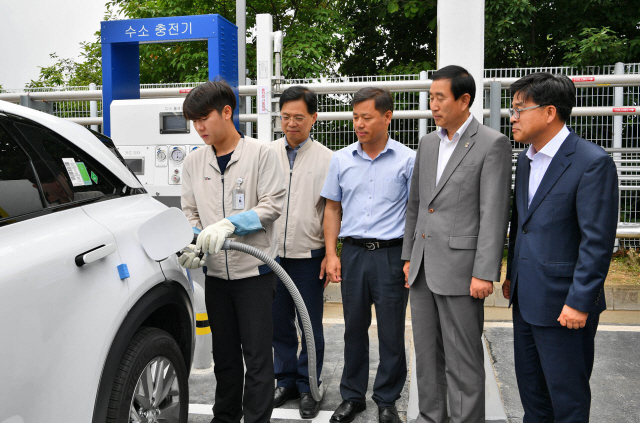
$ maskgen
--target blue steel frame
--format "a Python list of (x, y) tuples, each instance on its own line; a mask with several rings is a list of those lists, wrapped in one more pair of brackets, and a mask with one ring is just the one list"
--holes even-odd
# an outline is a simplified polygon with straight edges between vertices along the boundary
[(236, 109), (234, 113), (234, 125), (239, 128), (238, 107), (239, 103), (238, 86), (238, 42), (237, 27), (218, 14), (109, 21), (101, 21), (102, 66), (103, 80), (103, 132), (110, 136), (110, 106), (113, 100), (124, 99), (140, 99), (140, 74), (139, 47), (140, 43), (153, 43), (204, 40), (208, 40), (208, 55), (209, 81), (220, 77), (232, 86), (236, 95)]

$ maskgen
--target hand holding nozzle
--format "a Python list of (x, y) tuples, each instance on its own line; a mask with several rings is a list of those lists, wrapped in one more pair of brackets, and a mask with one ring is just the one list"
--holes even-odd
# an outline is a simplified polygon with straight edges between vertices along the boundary
[(196, 249), (205, 253), (212, 254), (216, 254), (220, 251), (225, 240), (227, 238), (234, 233), (236, 227), (231, 221), (225, 218), (213, 224), (208, 226), (203, 230), (202, 230), (198, 236), (196, 244)]
[(178, 253), (178, 261), (181, 266), (190, 269), (196, 269), (204, 266), (205, 262), (205, 254), (198, 249), (196, 247), (194, 244), (190, 244)]

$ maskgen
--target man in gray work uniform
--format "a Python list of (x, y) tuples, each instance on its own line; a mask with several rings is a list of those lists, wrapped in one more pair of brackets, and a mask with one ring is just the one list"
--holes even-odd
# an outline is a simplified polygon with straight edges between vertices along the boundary
[[(280, 98), (281, 122), (285, 136), (272, 144), (278, 154), (278, 162), (285, 178), (287, 193), (282, 215), (276, 222), (279, 238), (278, 242), (281, 264), (295, 283), (304, 301), (311, 320), (316, 351), (316, 373), (319, 382), (323, 363), (324, 345), (322, 322), (323, 313), (324, 265), (325, 250), (322, 223), (324, 214), (325, 200), (320, 194), (328, 170), (332, 151), (310, 137), (310, 131), (317, 118), (317, 97), (315, 93), (301, 86), (294, 86), (285, 90)], [(279, 407), (290, 399), (300, 397), (299, 411), (302, 419), (313, 419), (319, 412), (320, 402), (314, 400), (310, 393), (306, 337), (302, 334), (300, 355), (298, 356), (299, 341), (295, 324), (296, 312), (293, 300), (283, 283), (279, 280), (273, 304), (273, 319), (274, 327), (273, 340), (275, 377), (277, 381), (274, 397), (274, 407)]]

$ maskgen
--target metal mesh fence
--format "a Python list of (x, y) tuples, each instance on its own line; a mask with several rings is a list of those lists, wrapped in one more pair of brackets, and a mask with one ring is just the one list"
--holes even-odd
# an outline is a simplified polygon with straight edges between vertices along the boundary
[[(312, 134), (315, 139), (333, 150), (343, 148), (357, 140), (353, 128), (352, 120), (339, 120), (337, 121), (318, 121), (314, 126)], [(419, 121), (415, 119), (393, 119), (390, 126), (390, 137), (412, 148), (417, 148), (418, 138), (418, 129)], [(285, 84), (305, 84), (317, 82), (371, 82), (373, 86), (380, 81), (420, 80), (418, 74), (398, 75), (366, 76), (343, 78), (319, 79), (299, 79), (285, 80)], [(351, 105), (353, 94), (319, 94), (318, 99), (318, 112), (348, 112), (352, 110)], [(394, 100), (394, 110), (419, 110), (419, 92), (398, 92), (392, 93)], [(280, 128), (276, 128), (275, 139), (282, 136)], [(428, 125), (428, 130), (434, 130), (435, 126), (432, 120)]]
[[(640, 161), (640, 153), (614, 153), (614, 159), (618, 167), (621, 181), (620, 200), (620, 221), (627, 223), (640, 223)], [(614, 120), (613, 116), (584, 116), (570, 118), (568, 123), (580, 136), (605, 148), (612, 147)], [(357, 141), (351, 120), (318, 121), (312, 130), (314, 138), (335, 151)], [(544, 71), (569, 75), (601, 75), (614, 73), (614, 65), (578, 68), (560, 67), (485, 69), (485, 78), (504, 78), (521, 77), (531, 73)], [(576, 90), (577, 106), (587, 107), (614, 106), (614, 87), (581, 87)], [(374, 87), (376, 82), (383, 81), (418, 80), (419, 74), (405, 75), (366, 76), (314, 79), (298, 79), (284, 80), (285, 84), (304, 84), (318, 82), (370, 82)], [(398, 119), (391, 122), (390, 137), (412, 148), (417, 148), (419, 119)], [(318, 99), (318, 112), (350, 112), (352, 94), (319, 94)], [(640, 148), (640, 116), (622, 116), (622, 148)], [(54, 115), (61, 117), (90, 117), (90, 101), (61, 101), (54, 104)], [(399, 92), (393, 93), (395, 110), (419, 110), (419, 92)], [(624, 106), (640, 106), (640, 86), (623, 87)], [(73, 91), (90, 89), (85, 87), (50, 87), (19, 90), (0, 90), (0, 92)], [(143, 84), (140, 88), (182, 88), (195, 87), (200, 83)], [(501, 132), (512, 139), (509, 118), (501, 118)], [(511, 100), (509, 89), (502, 89), (501, 108), (508, 108)], [(624, 65), (625, 74), (640, 74), (640, 63)], [(621, 246), (640, 248), (640, 240), (623, 240)], [(433, 119), (427, 119), (427, 133), (436, 130)], [(247, 125), (249, 135), (255, 136), (256, 125)], [(274, 133), (274, 139), (282, 136), (279, 126)], [(251, 101), (254, 107), (246, 113), (255, 113), (255, 96)], [(98, 101), (98, 116), (102, 116), (102, 104)], [(523, 149), (523, 145), (514, 143), (514, 149)], [(485, 98), (489, 98), (489, 90), (485, 89)]]
[[(88, 101), (75, 100), (71, 101), (59, 101), (53, 103), (53, 114), (58, 117), (65, 118), (72, 118), (91, 117), (90, 102)], [(86, 91), (90, 90), (90, 86), (67, 86), (63, 87), (43, 87), (19, 89), (12, 89), (0, 90), (0, 93), (20, 93), (37, 92), (70, 91)], [(97, 107), (97, 115), (98, 117), (102, 116), (102, 102), (99, 100)], [(101, 90), (102, 86), (97, 86), (96, 89)]]

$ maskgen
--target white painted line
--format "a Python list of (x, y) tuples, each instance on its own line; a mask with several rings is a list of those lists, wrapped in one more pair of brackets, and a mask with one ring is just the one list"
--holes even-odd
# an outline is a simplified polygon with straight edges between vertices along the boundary
[[(289, 409), (275, 408), (272, 413), (271, 418), (277, 419), (296, 420), (301, 420), (310, 421), (307, 419), (301, 419), (298, 409)], [(213, 415), (212, 405), (208, 404), (189, 404), (189, 414), (206, 415)], [(320, 411), (318, 415), (310, 422), (315, 423), (329, 423), (330, 419), (333, 414), (333, 411)]]
[[(298, 409), (282, 409), (278, 408), (273, 410), (271, 418), (274, 419), (298, 420), (302, 420), (309, 421), (301, 418)], [(315, 423), (329, 423), (332, 415), (333, 415), (333, 411), (320, 411), (318, 415), (310, 422)]]
[[(636, 326), (610, 325), (598, 325), (598, 332), (640, 332), (640, 326)], [(484, 327), (487, 328), (512, 328), (513, 324), (510, 322), (485, 322)]]
[(188, 413), (190, 414), (207, 415), (213, 415), (212, 405), (206, 404), (189, 404), (189, 409)]
[(599, 325), (598, 327), (598, 331), (620, 332), (640, 332), (640, 326), (629, 326), (607, 325)]

